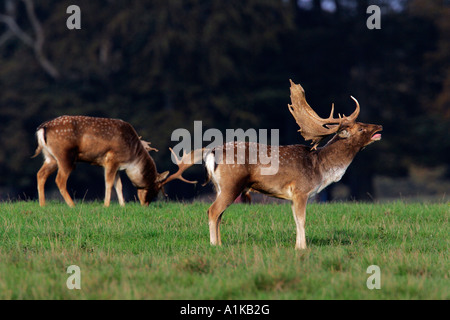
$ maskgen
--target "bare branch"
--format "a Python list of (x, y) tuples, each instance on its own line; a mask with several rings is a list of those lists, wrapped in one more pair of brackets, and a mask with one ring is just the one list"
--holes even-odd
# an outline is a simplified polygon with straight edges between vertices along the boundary
[(36, 16), (34, 9), (34, 5), (32, 0), (22, 0), (25, 4), (27, 12), (28, 17), (33, 27), (36, 37), (34, 44), (34, 48), (35, 54), (37, 58), (41, 65), (48, 74), (54, 78), (59, 78), (59, 73), (57, 69), (53, 65), (46, 57), (43, 52), (43, 47), (45, 40), (44, 32), (42, 27), (39, 21)]
[(27, 45), (31, 47), (33, 47), (34, 46), (34, 42), (32, 38), (23, 31), (17, 24), (15, 20), (11, 16), (0, 14), (0, 22), (2, 22), (7, 25), (10, 31), (14, 33), (19, 39)]
[[(5, 32), (0, 38), (0, 46), (8, 40), (9, 40), (12, 34), (19, 38), (23, 43), (29, 46), (33, 49), (36, 58), (45, 72), (55, 79), (59, 78), (60, 75), (58, 71), (49, 60), (48, 60), (43, 51), (44, 41), (45, 43), (45, 37), (43, 29), (35, 13), (33, 0), (21, 0), (25, 5), (27, 16), (33, 28), (35, 35), (35, 39), (34, 39), (22, 30), (12, 15), (0, 14), (0, 23), (4, 23), (8, 27), (9, 31)], [(8, 13), (13, 14), (15, 7), (9, 1), (10, 7)]]

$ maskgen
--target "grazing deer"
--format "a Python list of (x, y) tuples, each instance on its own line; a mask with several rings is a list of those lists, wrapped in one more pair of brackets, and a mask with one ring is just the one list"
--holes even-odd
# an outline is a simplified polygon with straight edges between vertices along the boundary
[[(205, 164), (208, 175), (216, 187), (217, 198), (208, 210), (210, 241), (212, 245), (220, 245), (221, 241), (219, 227), (222, 215), (226, 209), (242, 192), (255, 191), (278, 198), (291, 200), (297, 234), (296, 239), (296, 249), (306, 249), (305, 228), (305, 220), (307, 200), (332, 183), (340, 180), (353, 159), (360, 150), (373, 142), (381, 139), (382, 126), (356, 122), (360, 109), (359, 103), (355, 98), (351, 97), (356, 103), (356, 110), (348, 117), (333, 118), (334, 104), (329, 118), (324, 119), (319, 117), (307, 103), (305, 97), (305, 93), (302, 87), (291, 82), (291, 105), (287, 105), (300, 128), (300, 132), (306, 140), (312, 140), (313, 148), (301, 145), (275, 146), (264, 146), (269, 154), (275, 151), (278, 155), (278, 171), (269, 175), (261, 173), (261, 169), (269, 166), (259, 162), (255, 164), (248, 161), (251, 153), (257, 152), (261, 145), (255, 143), (233, 142), (212, 149), (205, 157)], [(235, 161), (231, 164), (215, 160), (222, 159), (227, 152), (233, 152)], [(325, 146), (316, 148), (322, 139), (330, 134), (336, 134)], [(243, 154), (245, 151), (245, 159), (238, 159), (238, 154)]]
[(189, 166), (185, 165), (186, 158), (180, 160), (176, 159), (180, 170), (168, 177), (169, 171), (159, 174), (156, 169), (154, 161), (147, 151), (157, 150), (151, 147), (149, 142), (141, 140), (132, 126), (128, 123), (118, 119), (100, 118), (81, 116), (62, 116), (44, 123), (39, 126), (36, 133), (38, 144), (34, 157), (43, 152), (45, 161), (37, 174), (37, 180), (40, 206), (45, 206), (44, 186), (47, 179), (57, 169), (56, 183), (62, 196), (68, 205), (73, 207), (74, 203), (67, 190), (67, 180), (76, 162), (85, 162), (104, 167), (106, 188), (104, 204), (107, 208), (110, 204), (111, 190), (114, 184), (120, 205), (125, 205), (122, 193), (122, 185), (118, 171), (123, 169), (136, 188), (141, 205), (148, 205), (158, 194), (165, 184), (175, 179), (179, 179), (188, 183), (196, 183), (196, 181), (189, 181), (183, 178), (182, 174)]

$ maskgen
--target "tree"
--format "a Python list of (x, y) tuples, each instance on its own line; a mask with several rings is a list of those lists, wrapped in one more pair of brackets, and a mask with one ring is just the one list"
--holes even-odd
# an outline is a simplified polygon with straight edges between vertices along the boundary
[[(327, 116), (333, 101), (338, 112), (349, 114), (354, 106), (349, 96), (354, 95), (361, 104), (361, 121), (384, 125), (383, 140), (358, 155), (342, 182), (351, 185), (353, 198), (363, 199), (372, 193), (372, 177), (378, 175), (404, 176), (412, 164), (445, 165), (449, 163), (447, 129), (449, 125), (450, 75), (448, 40), (448, 7), (437, 1), (370, 1), (382, 8), (381, 30), (367, 30), (366, 1), (344, 0), (327, 0), (307, 2), (271, 0), (262, 2), (257, 0), (208, 1), (194, 0), (127, 1), (123, 0), (76, 1), (82, 12), (82, 30), (69, 30), (66, 26), (68, 0), (6, 0), (0, 10), (0, 91), (0, 187), (11, 195), (35, 193), (35, 175), (41, 163), (29, 160), (36, 146), (34, 130), (42, 122), (63, 114), (77, 114), (121, 118), (131, 123), (143, 137), (161, 151), (154, 156), (160, 171), (174, 168), (169, 159), (170, 134), (177, 128), (191, 129), (194, 120), (202, 120), (205, 128), (279, 128), (281, 144), (303, 143), (295, 122), (288, 111), (290, 78), (304, 86), (311, 104), (320, 116)], [(82, 195), (98, 179), (100, 199), (103, 192), (102, 172), (94, 169), (75, 171), (69, 182)], [(204, 175), (199, 167), (194, 174)]]

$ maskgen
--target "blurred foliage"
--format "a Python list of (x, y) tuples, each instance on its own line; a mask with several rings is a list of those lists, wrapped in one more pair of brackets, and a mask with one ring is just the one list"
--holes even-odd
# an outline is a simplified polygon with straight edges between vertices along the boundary
[[(29, 160), (36, 146), (34, 135), (36, 127), (42, 122), (64, 114), (76, 114), (120, 118), (131, 123), (141, 135), (161, 152), (153, 155), (160, 171), (172, 169), (168, 147), (177, 143), (170, 140), (172, 131), (178, 127), (193, 131), (193, 120), (202, 120), (204, 128), (257, 128), (280, 128), (280, 144), (304, 143), (286, 107), (289, 102), (289, 78), (304, 85), (309, 103), (323, 116), (327, 115), (332, 102), (336, 103), (337, 112), (349, 114), (354, 106), (348, 95), (357, 97), (362, 107), (360, 121), (384, 125), (383, 140), (363, 151), (343, 180), (351, 186), (352, 197), (363, 199), (372, 191), (372, 181), (375, 174), (398, 176), (407, 175), (411, 166), (441, 166), (450, 163), (448, 131), (450, 120), (450, 8), (441, 0), (370, 1), (336, 0), (332, 1), (260, 0), (201, 1), (197, 0), (132, 1), (118, 0), (38, 0), (33, 5), (44, 33), (43, 52), (60, 74), (56, 79), (45, 71), (33, 50), (17, 37), (9, 36), (6, 24), (0, 24), (0, 196), (23, 194), (35, 196), (35, 175), (41, 164), (39, 160)], [(36, 33), (26, 11), (25, 0), (5, 0), (4, 8), (0, 6), (0, 13), (12, 14), (23, 31), (35, 38)], [(378, 4), (382, 9), (381, 30), (367, 30), (366, 24), (368, 4)], [(73, 3), (81, 8), (81, 30), (66, 29), (67, 7)], [(81, 185), (92, 187), (92, 173), (76, 173)], [(100, 189), (103, 182), (101, 169), (95, 173)]]

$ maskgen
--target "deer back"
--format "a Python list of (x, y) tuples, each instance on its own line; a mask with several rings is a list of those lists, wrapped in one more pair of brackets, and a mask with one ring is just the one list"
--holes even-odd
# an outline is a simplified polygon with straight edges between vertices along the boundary
[(44, 123), (38, 129), (38, 133), (42, 128), (44, 131), (44, 141), (51, 154), (57, 157), (69, 153), (76, 155), (76, 160), (98, 165), (103, 165), (109, 155), (113, 154), (115, 159), (119, 163), (124, 163), (135, 161), (137, 157), (149, 157), (141, 143), (139, 137), (133, 127), (128, 123), (118, 119), (98, 118), (83, 116), (62, 116)]

